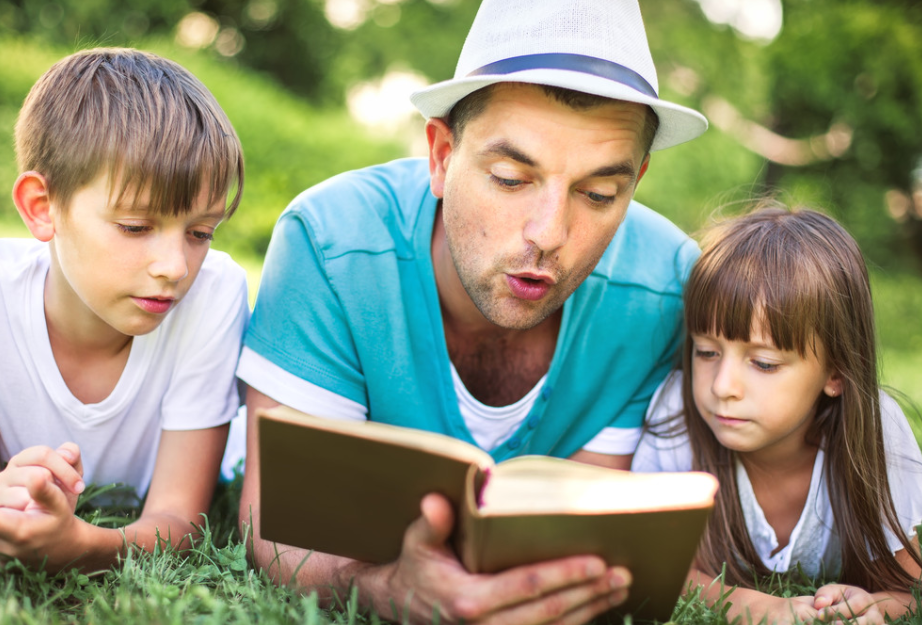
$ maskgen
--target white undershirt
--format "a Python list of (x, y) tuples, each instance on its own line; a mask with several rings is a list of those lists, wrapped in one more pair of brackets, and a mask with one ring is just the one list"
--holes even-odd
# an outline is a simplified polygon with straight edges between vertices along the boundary
[[(274, 389), (271, 395), (274, 400), (298, 410), (322, 417), (357, 421), (367, 419), (367, 408), (361, 404), (299, 378), (245, 346), (237, 370), (238, 376), (255, 389)], [(459, 409), (466, 425), (480, 448), (490, 451), (500, 445), (514, 433), (528, 416), (546, 380), (546, 375), (521, 399), (509, 406), (497, 407), (486, 406), (473, 397), (466, 388), (452, 365), (451, 370), (454, 388), (459, 402)], [(622, 428), (606, 427), (582, 448), (595, 453), (614, 455), (628, 455), (633, 453), (641, 434), (641, 428)]]

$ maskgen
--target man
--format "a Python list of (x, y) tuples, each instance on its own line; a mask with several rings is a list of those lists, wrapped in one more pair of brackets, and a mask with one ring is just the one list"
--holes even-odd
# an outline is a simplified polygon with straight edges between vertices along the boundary
[[(647, 402), (673, 362), (681, 317), (681, 284), (697, 251), (693, 243), (666, 220), (630, 200), (649, 163), (649, 152), (691, 139), (707, 127), (702, 115), (656, 98), (656, 78), (636, 0), (484, 0), (461, 54), (455, 78), (414, 94), (413, 101), (428, 119), (429, 162), (409, 159), (338, 176), (302, 194), (282, 216), (275, 230), (238, 375), (249, 385), (248, 410), (284, 404), (319, 416), (374, 420), (441, 432), (481, 445), (499, 460), (524, 453), (546, 454), (628, 469)], [(295, 550), (263, 541), (259, 533), (259, 473), (255, 425), (251, 415), (240, 522), (253, 524), (255, 561), (283, 581), (291, 580), (328, 598), (357, 584), (360, 601), (384, 616), (426, 622), (437, 608), (443, 621), (583, 622), (625, 600), (631, 573), (588, 555), (519, 568), (495, 575), (468, 575), (446, 543), (453, 526), (453, 511), (442, 497), (430, 494), (421, 503), (422, 515), (407, 531), (398, 561), (375, 565)], [(299, 476), (306, 489), (318, 476)]]

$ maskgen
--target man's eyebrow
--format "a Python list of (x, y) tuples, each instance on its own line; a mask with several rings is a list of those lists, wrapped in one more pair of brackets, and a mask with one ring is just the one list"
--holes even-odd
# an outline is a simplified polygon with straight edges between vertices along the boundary
[(628, 162), (623, 162), (599, 168), (590, 173), (587, 178), (622, 177), (628, 177), (632, 182), (636, 177), (636, 171), (632, 163)]
[(536, 167), (538, 163), (507, 141), (505, 140), (499, 140), (486, 146), (480, 153), (485, 156), (498, 156), (505, 157), (531, 167)]

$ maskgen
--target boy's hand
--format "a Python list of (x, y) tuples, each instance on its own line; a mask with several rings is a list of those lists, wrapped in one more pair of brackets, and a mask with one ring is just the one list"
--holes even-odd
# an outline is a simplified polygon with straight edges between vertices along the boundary
[(884, 618), (877, 606), (878, 600), (868, 592), (858, 587), (841, 584), (829, 584), (818, 589), (814, 597), (814, 606), (818, 611), (818, 620), (825, 622), (843, 622), (848, 621), (861, 624), (876, 625), (884, 623)]
[(39, 446), (29, 448), (14, 456), (0, 475), (0, 552), (32, 564), (37, 564), (57, 550), (56, 545), (65, 544), (71, 534), (71, 528), (76, 522), (74, 512), (78, 495), (86, 488), (82, 479), (82, 464), (78, 447), (72, 443), (66, 443), (57, 450)]

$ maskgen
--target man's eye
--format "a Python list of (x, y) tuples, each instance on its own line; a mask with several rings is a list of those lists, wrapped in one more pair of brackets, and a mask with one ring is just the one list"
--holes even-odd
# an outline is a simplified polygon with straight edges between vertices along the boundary
[(585, 196), (592, 202), (599, 205), (608, 205), (612, 204), (615, 200), (615, 195), (603, 195), (598, 193), (590, 192), (585, 192)]
[(523, 184), (523, 180), (504, 178), (491, 174), (491, 179), (498, 185), (505, 188), (515, 188)]

